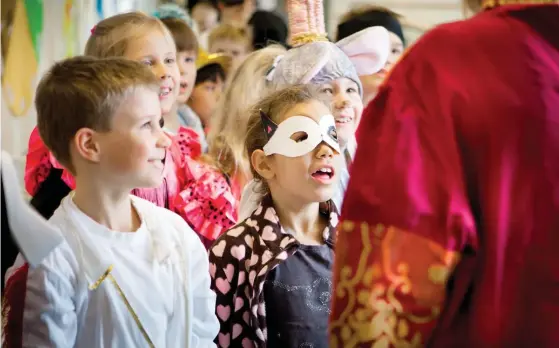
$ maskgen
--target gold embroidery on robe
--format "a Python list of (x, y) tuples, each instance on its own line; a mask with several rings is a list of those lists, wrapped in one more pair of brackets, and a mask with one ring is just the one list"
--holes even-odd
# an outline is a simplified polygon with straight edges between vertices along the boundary
[(8, 303), (5, 295), (3, 296), (2, 297), (2, 303), (1, 301), (2, 309), (2, 328), (1, 341), (2, 345), (4, 345), (6, 334), (8, 321), (8, 317), (10, 312), (10, 307), (9, 303)]
[(385, 347), (420, 347), (426, 342), (421, 333), (422, 327), (429, 326), (433, 327), (438, 319), (445, 298), (446, 284), (459, 259), (459, 253), (445, 249), (440, 245), (424, 237), (395, 228), (378, 225), (372, 228), (366, 223), (342, 221), (340, 235), (344, 233), (358, 234), (362, 245), (351, 245), (351, 252), (360, 247), (361, 252), (355, 265), (342, 265), (340, 269), (335, 270), (338, 281), (334, 290), (335, 301), (344, 308), (335, 308), (334, 315), (330, 325), (330, 348), (350, 348), (365, 345), (376, 348)]

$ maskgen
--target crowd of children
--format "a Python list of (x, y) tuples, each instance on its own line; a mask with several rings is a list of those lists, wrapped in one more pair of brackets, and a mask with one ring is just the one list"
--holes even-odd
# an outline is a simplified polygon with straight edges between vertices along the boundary
[[(270, 25), (265, 19), (248, 22), (254, 10), (253, 1), (219, 1), (217, 9), (202, 1), (193, 11), (195, 22), (181, 9), (166, 5), (153, 15), (131, 12), (104, 19), (93, 28), (83, 55), (57, 62), (42, 78), (36, 93), (37, 125), (30, 136), (24, 183), (35, 209), (61, 231), (63, 242), (39, 262), (31, 266), (21, 254), (6, 274), (4, 339), (8, 346), (105, 347), (327, 347), (335, 232), (356, 144), (354, 135), (371, 88), (368, 78), (391, 68), (404, 43), (400, 30), (377, 19), (349, 34), (337, 43), (327, 41), (321, 1), (289, 1), (289, 45), (285, 43), (286, 29), (278, 27), (273, 40), (263, 39), (258, 23)], [(212, 10), (220, 10), (222, 23), (215, 23)], [(390, 49), (391, 33), (402, 39)]]

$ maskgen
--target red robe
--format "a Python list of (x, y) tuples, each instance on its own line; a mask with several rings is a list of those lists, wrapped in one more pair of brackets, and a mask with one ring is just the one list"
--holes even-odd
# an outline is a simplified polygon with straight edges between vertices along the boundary
[(396, 67), (376, 98), (365, 111), (352, 173), (344, 204), (336, 248), (335, 279), (330, 330), (331, 348), (378, 347), (559, 347), (559, 5), (515, 5), (486, 11), (469, 20), (443, 25), (428, 33), (411, 49)]

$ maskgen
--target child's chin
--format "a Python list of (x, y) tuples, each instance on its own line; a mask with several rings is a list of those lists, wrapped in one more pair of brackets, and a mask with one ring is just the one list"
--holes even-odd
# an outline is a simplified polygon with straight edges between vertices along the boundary
[(142, 178), (144, 179), (138, 181), (138, 185), (135, 186), (138, 188), (153, 189), (161, 186), (163, 182), (163, 178), (162, 176), (158, 176), (156, 177), (150, 177)]
[(324, 188), (315, 192), (313, 199), (314, 202), (326, 202), (330, 200), (334, 197), (334, 189), (332, 188)]
[(166, 114), (170, 113), (175, 102), (175, 100), (171, 101), (172, 100), (166, 100), (161, 102), (161, 110), (162, 114)]
[(185, 92), (185, 94), (182, 94), (178, 96), (177, 101), (180, 104), (186, 104), (188, 100), (188, 96)]

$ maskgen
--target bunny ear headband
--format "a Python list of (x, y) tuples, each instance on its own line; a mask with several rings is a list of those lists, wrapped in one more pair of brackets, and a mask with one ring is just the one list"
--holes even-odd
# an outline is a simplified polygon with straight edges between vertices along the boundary
[(359, 76), (374, 74), (383, 68), (388, 58), (390, 49), (390, 40), (388, 31), (384, 27), (376, 26), (364, 29), (337, 42), (336, 45), (345, 53), (355, 66)]
[(284, 55), (275, 60), (274, 64), (267, 75), (267, 79), (278, 88), (290, 85), (311, 83), (320, 84), (343, 77), (354, 80), (363, 92), (359, 76), (372, 74), (378, 72), (385, 64), (390, 50), (389, 35), (386, 29), (379, 27), (371, 27), (354, 34), (342, 40), (336, 45), (327, 40), (324, 22), (323, 5), (322, 0), (288, 0), (289, 23), (291, 36), (290, 40), (293, 48)]

